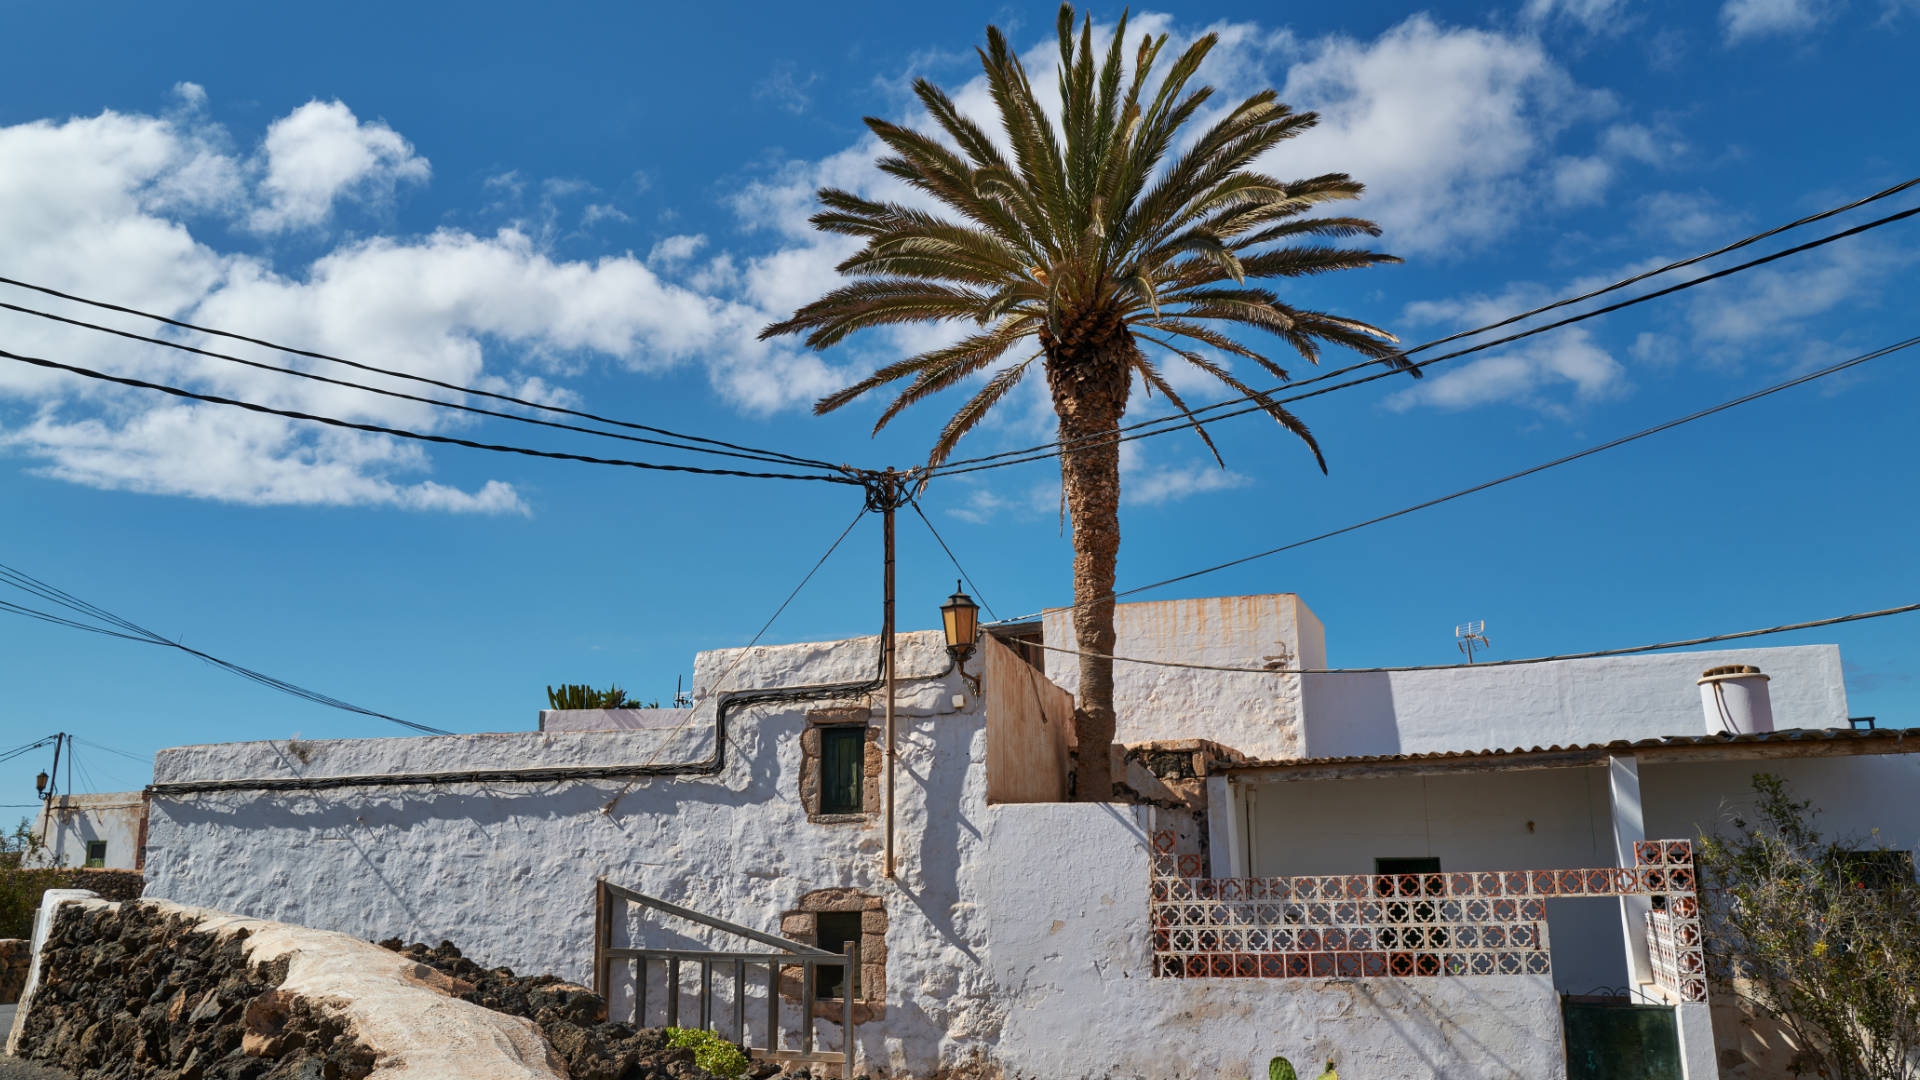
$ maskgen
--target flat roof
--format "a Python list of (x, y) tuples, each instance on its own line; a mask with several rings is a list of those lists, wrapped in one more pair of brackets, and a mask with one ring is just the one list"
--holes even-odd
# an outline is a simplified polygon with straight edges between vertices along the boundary
[(1485, 772), (1602, 765), (1613, 756), (1633, 755), (1644, 763), (1679, 761), (1742, 760), (1920, 753), (1920, 729), (1829, 729), (1784, 729), (1766, 733), (1682, 735), (1564, 746), (1427, 752), (1423, 753), (1218, 762), (1210, 770), (1246, 779), (1306, 780), (1431, 773)]

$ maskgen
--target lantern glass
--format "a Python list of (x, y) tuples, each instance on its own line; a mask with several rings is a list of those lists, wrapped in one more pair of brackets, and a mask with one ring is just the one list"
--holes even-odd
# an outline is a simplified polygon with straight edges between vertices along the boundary
[(44, 795), (49, 781), (49, 776), (43, 769), (36, 777), (36, 795)]
[(971, 598), (959, 590), (959, 582), (956, 582), (956, 592), (941, 609), (943, 617), (943, 627), (949, 652), (963, 658), (971, 652), (977, 643), (978, 633), (978, 607)]

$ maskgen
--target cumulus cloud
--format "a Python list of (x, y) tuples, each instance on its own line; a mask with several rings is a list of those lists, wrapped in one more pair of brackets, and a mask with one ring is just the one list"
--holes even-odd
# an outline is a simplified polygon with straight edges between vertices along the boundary
[(383, 122), (362, 123), (345, 104), (338, 101), (312, 101), (273, 123), (268, 129), (262, 149), (265, 175), (259, 187), (264, 203), (254, 210), (248, 222), (255, 231), (270, 232), (323, 226), (339, 200), (351, 198), (372, 202), (390, 200), (401, 183), (424, 183), (431, 175), (428, 160), (415, 154), (412, 146)]
[(1631, 23), (1628, 0), (1526, 0), (1521, 9), (1522, 18), (1528, 22), (1537, 25), (1560, 21), (1577, 24), (1590, 32), (1605, 33), (1617, 33)]
[[(1489, 241), (1506, 231), (1536, 200), (1534, 181), (1556, 137), (1576, 120), (1603, 115), (1614, 107), (1609, 96), (1579, 87), (1534, 37), (1472, 28), (1448, 27), (1423, 14), (1411, 17), (1370, 42), (1337, 36), (1310, 43), (1287, 73), (1281, 97), (1294, 106), (1321, 112), (1320, 128), (1273, 152), (1273, 167), (1308, 175), (1323, 171), (1348, 171), (1370, 187), (1360, 209), (1389, 228), (1388, 245), (1397, 252), (1434, 251)], [(1570, 176), (1564, 190), (1575, 197), (1594, 185), (1591, 168), (1586, 176)]]
[[(0, 242), (17, 277), (178, 317), (406, 370), (442, 381), (566, 401), (551, 375), (599, 361), (644, 374), (701, 366), (719, 397), (750, 413), (792, 407), (837, 386), (841, 376), (818, 357), (753, 340), (770, 316), (760, 307), (664, 279), (632, 254), (584, 261), (557, 258), (524, 229), (508, 228), (486, 235), (450, 228), (424, 235), (378, 236), (337, 245), (310, 262), (283, 270), (256, 256), (220, 249), (194, 231), (208, 213), (249, 226), (295, 227), (324, 221), (340, 199), (377, 197), (384, 186), (426, 176), (425, 163), (389, 128), (358, 123), (343, 106), (312, 103), (273, 123), (258, 150), (242, 151), (194, 110), (168, 117), (119, 114), (0, 127)], [(431, 479), (433, 459), (417, 444), (211, 406), (190, 405), (55, 372), (0, 364), (0, 447), (46, 475), (98, 487), (257, 504), (376, 505), (452, 512), (521, 513), (528, 507), (510, 484), (493, 479), (466, 491)], [(11, 314), (0, 325), (7, 349), (283, 408), (426, 432), (460, 430), (475, 422), (461, 414), (98, 336)], [(489, 188), (510, 197), (528, 182), (507, 174)]]
[(1763, 36), (1809, 30), (1818, 24), (1831, 13), (1832, 5), (1825, 0), (1726, 0), (1720, 12), (1723, 29), (1729, 44)]
[(1627, 390), (1626, 369), (1582, 328), (1568, 328), (1530, 344), (1515, 346), (1469, 360), (1464, 366), (1446, 369), (1387, 397), (1386, 407), (1398, 413), (1422, 405), (1457, 411), (1495, 403), (1517, 404), (1559, 417), (1571, 415), (1563, 390), (1570, 393), (1573, 404), (1585, 404), (1620, 396)]

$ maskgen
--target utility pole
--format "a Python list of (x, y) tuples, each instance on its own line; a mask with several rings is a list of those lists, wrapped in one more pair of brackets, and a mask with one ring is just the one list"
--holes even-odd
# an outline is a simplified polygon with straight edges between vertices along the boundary
[(895, 646), (895, 516), (898, 488), (895, 471), (890, 466), (884, 477), (887, 494), (883, 504), (884, 579), (883, 586), (883, 658), (885, 681), (885, 704), (884, 737), (886, 745), (885, 797), (886, 801), (884, 874), (887, 879), (895, 878), (895, 793), (897, 756), (895, 722), (896, 659)]
[(912, 476), (889, 467), (883, 472), (864, 472), (860, 474), (866, 488), (867, 510), (883, 516), (883, 576), (882, 673), (885, 686), (884, 717), (885, 764), (884, 783), (885, 812), (883, 872), (886, 878), (894, 879), (896, 871), (895, 821), (896, 815), (896, 668), (895, 511), (903, 499), (905, 482)]

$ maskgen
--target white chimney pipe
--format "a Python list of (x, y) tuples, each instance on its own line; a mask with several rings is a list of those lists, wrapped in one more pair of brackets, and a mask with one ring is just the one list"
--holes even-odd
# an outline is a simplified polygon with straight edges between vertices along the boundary
[(1698, 681), (1707, 730), (1711, 734), (1751, 734), (1773, 732), (1774, 726), (1767, 676), (1751, 665), (1729, 665), (1707, 669)]

